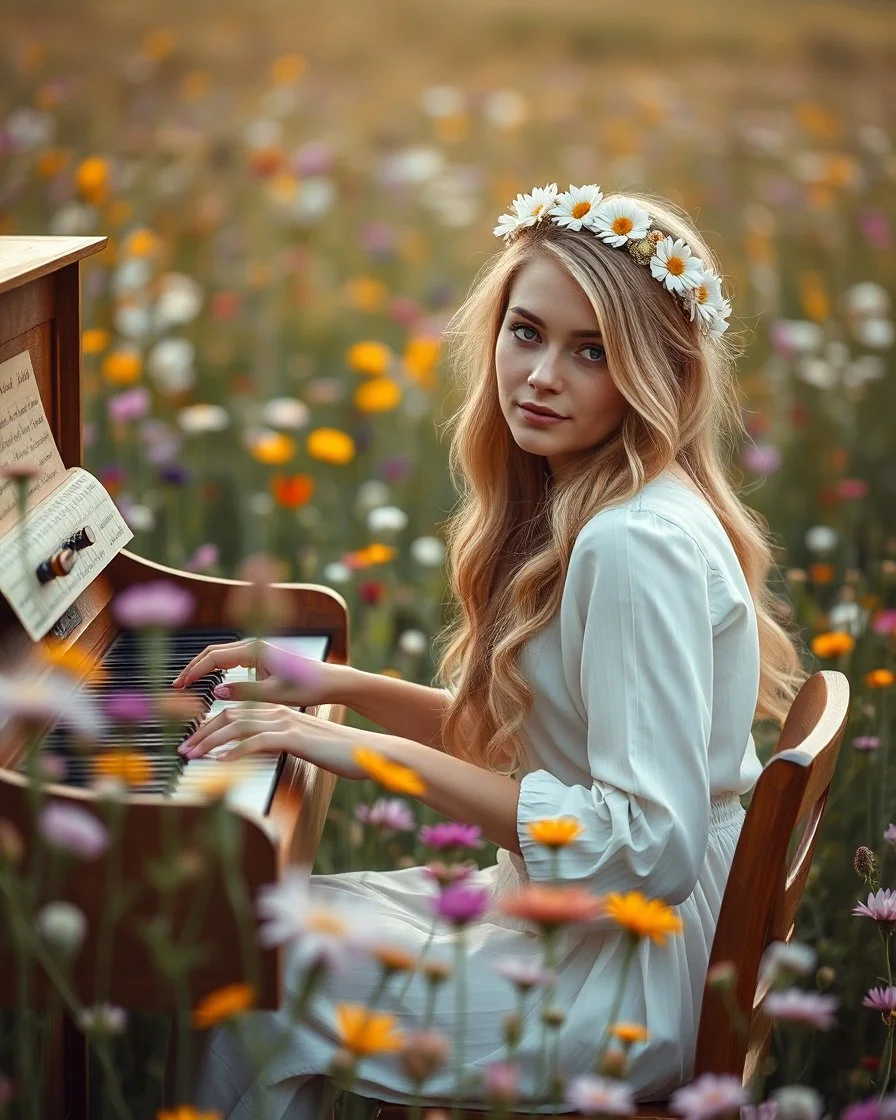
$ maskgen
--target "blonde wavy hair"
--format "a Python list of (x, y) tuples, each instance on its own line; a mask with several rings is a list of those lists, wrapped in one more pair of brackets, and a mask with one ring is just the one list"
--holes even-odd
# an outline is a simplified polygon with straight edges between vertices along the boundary
[[(571, 231), (547, 221), (526, 229), (485, 265), (445, 334), (462, 403), (444, 424), (452, 437), (448, 464), (461, 497), (445, 525), (454, 616), (435, 640), (442, 648), (435, 681), (450, 693), (441, 731), (446, 752), (498, 772), (513, 773), (525, 766), (525, 748), (519, 733), (532, 706), (532, 691), (517, 662), (522, 648), (558, 611), (573, 543), (583, 526), (603, 507), (626, 501), (675, 461), (694, 480), (724, 527), (743, 570), (758, 618), (761, 670), (756, 717), (781, 723), (804, 677), (797, 638), (784, 628), (786, 609), (766, 585), (773, 562), (773, 544), (764, 520), (737, 497), (723, 465), (744, 432), (734, 368), (737, 349), (728, 336), (707, 341), (670, 293), (626, 252), (606, 245), (591, 233)], [(513, 280), (523, 265), (539, 257), (555, 262), (579, 283), (595, 310), (613, 380), (631, 406), (617, 432), (564, 468), (562, 477), (551, 478), (546, 459), (518, 447), (501, 412), (496, 383), (495, 348)], [(715, 256), (685, 214), (663, 199), (627, 193), (654, 218), (654, 224), (675, 238), (683, 238), (697, 256), (722, 275)]]

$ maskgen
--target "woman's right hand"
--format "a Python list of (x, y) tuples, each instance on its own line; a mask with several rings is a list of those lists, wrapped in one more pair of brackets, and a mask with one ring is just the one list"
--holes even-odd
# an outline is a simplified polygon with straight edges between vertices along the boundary
[(344, 666), (315, 660), (283, 649), (270, 642), (253, 639), (209, 646), (190, 661), (172, 682), (172, 687), (182, 690), (216, 669), (231, 669), (237, 667), (255, 668), (256, 680), (219, 686), (214, 690), (216, 698), (227, 700), (253, 700), (302, 707), (313, 707), (336, 700), (337, 679)]

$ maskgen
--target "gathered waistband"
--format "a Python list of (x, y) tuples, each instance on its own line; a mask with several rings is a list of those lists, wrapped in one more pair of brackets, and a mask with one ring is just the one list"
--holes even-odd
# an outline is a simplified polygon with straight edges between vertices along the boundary
[(713, 796), (710, 798), (709, 830), (724, 827), (742, 819), (745, 814), (739, 795), (733, 792), (728, 792)]

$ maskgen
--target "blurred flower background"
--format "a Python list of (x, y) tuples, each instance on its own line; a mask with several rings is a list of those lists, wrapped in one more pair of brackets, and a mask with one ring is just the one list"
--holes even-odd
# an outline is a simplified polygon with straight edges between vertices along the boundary
[[(835, 667), (849, 673), (855, 699), (835, 790), (800, 920), (843, 1001), (839, 1027), (816, 1041), (808, 1083), (840, 1096), (869, 1087), (882, 1030), (857, 1001), (875, 967), (849, 921), (857, 890), (851, 853), (859, 842), (879, 846), (892, 813), (893, 672), (896, 643), (896, 459), (894, 455), (894, 105), (896, 26), (887, 3), (687, 4), (474, 0), (348, 0), (325, 9), (277, 0), (128, 3), (6, 0), (0, 49), (0, 233), (108, 234), (109, 247), (83, 265), (84, 464), (104, 482), (134, 531), (133, 551), (181, 568), (229, 576), (259, 550), (275, 555), (291, 578), (333, 586), (349, 603), (353, 664), (430, 683), (433, 641), (447, 604), (440, 526), (455, 501), (438, 424), (456, 404), (439, 347), (440, 334), (481, 264), (495, 249), (493, 222), (517, 192), (551, 180), (657, 193), (688, 209), (720, 255), (744, 352), (738, 367), (749, 439), (730, 455), (744, 498), (767, 518), (781, 546), (775, 582), (802, 630), (809, 667)], [(365, 861), (414, 861), (409, 825), (396, 805), (381, 804), (362, 820), (338, 790), (320, 858), (324, 869), (348, 869), (365, 824), (389, 839)], [(882, 857), (882, 882), (896, 861), (888, 843)]]

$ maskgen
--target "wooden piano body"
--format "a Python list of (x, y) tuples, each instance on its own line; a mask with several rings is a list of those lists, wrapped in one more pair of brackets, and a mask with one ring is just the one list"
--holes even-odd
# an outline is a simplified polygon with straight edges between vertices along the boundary
[[(209, 803), (198, 798), (172, 802), (158, 795), (129, 795), (118, 843), (95, 861), (67, 860), (64, 878), (52, 897), (72, 900), (87, 915), (89, 934), (72, 965), (73, 988), (84, 1007), (100, 998), (128, 1009), (184, 1009), (215, 988), (244, 979), (255, 982), (257, 1007), (279, 1006), (282, 961), (278, 950), (260, 950), (252, 968), (244, 961), (232, 876), (209, 864), (179, 890), (170, 915), (175, 933), (197, 920), (194, 908), (199, 906), (199, 936), (207, 955), (190, 973), (189, 984), (176, 990), (156, 971), (146, 937), (159, 916), (159, 896), (149, 877), (150, 862), (161, 857), (173, 830), (179, 850), (187, 850), (210, 819)], [(28, 349), (53, 437), (66, 467), (81, 465), (80, 260), (104, 247), (106, 238), (0, 237), (0, 362)], [(294, 758), (285, 758), (266, 815), (232, 808), (221, 809), (238, 839), (244, 905), (253, 910), (258, 887), (281, 879), (289, 863), (312, 864), (331, 799), (335, 776)], [(76, 601), (83, 621), (64, 640), (102, 658), (119, 632), (110, 605), (116, 593), (137, 583), (164, 578), (189, 589), (198, 604), (191, 626), (218, 628), (225, 625), (225, 603), (237, 582), (191, 574), (161, 566), (122, 550)], [(345, 601), (331, 590), (313, 585), (281, 585), (293, 600), (297, 622), (287, 633), (323, 636), (326, 661), (348, 662), (348, 624)], [(25, 867), (38, 850), (25, 776), (19, 770), (26, 749), (22, 734), (8, 724), (0, 728), (0, 820), (10, 820), (25, 840)], [(37, 679), (47, 672), (38, 650), (5, 600), (0, 599), (0, 673), (24, 671)], [(134, 891), (133, 904), (115, 925), (109, 960), (98, 961), (100, 922), (113, 882)], [(95, 791), (58, 784), (43, 787), (49, 797), (100, 809)], [(17, 978), (9, 960), (0, 960), (0, 1006), (15, 1006)], [(42, 976), (31, 977), (31, 1003), (42, 1007), (48, 994)], [(315, 714), (341, 721), (344, 709), (330, 705)], [(98, 964), (108, 980), (97, 991)]]

